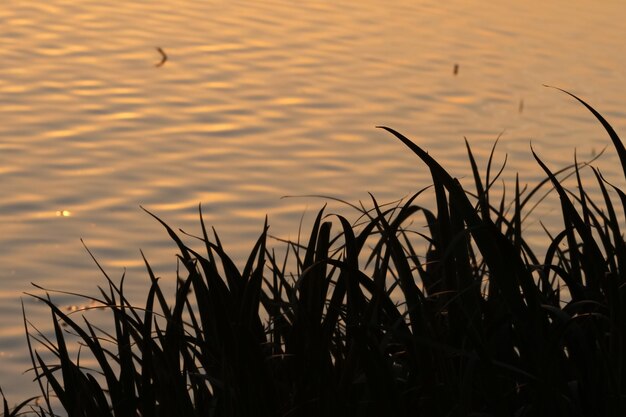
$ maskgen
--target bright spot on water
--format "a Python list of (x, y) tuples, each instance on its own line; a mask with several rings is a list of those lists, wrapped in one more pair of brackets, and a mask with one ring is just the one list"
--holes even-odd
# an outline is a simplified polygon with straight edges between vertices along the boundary
[(56, 216), (61, 217), (69, 217), (71, 214), (71, 212), (67, 210), (60, 210), (56, 211)]

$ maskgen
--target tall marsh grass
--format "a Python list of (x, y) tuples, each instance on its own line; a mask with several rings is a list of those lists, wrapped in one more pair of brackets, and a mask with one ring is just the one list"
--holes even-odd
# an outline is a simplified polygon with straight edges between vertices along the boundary
[[(342, 416), (624, 416), (626, 412), (626, 246), (618, 213), (626, 209), (626, 194), (605, 180), (597, 168), (577, 163), (556, 174), (533, 152), (547, 179), (532, 189), (523, 191), (516, 180), (511, 198), (493, 201), (493, 186), (500, 173), (491, 171), (493, 152), (482, 176), (468, 144), (467, 148), (475, 189), (468, 190), (417, 144), (389, 127), (382, 127), (412, 150), (432, 173), (436, 211), (415, 204), (420, 192), (397, 204), (381, 205), (373, 198), (369, 209), (361, 208), (357, 222), (319, 212), (305, 242), (285, 242), (287, 250), (280, 256), (270, 247), (267, 222), (242, 269), (230, 258), (214, 230), (208, 230), (200, 216), (200, 235), (194, 238), (175, 231), (153, 214), (178, 246), (181, 267), (174, 296), (166, 294), (147, 260), (146, 268), (150, 283), (144, 305), (132, 305), (119, 284), (105, 274), (108, 284), (93, 301), (111, 314), (110, 333), (59, 308), (48, 295), (32, 295), (50, 307), (55, 337), (45, 337), (25, 319), (35, 378), (43, 391), (39, 415), (99, 416)], [(531, 211), (531, 198), (550, 187), (559, 195), (564, 228), (553, 236), (544, 255), (534, 253), (522, 234), (522, 218)], [(569, 94), (589, 109), (606, 129), (626, 173), (626, 149), (609, 123), (583, 100)], [(581, 181), (580, 170), (591, 170), (602, 201), (592, 201)], [(558, 179), (569, 172), (577, 180), (577, 190), (566, 190)], [(80, 362), (90, 355), (89, 368)]]

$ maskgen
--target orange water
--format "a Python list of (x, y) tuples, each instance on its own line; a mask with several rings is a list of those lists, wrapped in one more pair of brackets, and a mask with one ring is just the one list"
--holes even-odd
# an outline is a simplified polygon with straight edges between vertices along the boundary
[[(368, 190), (384, 202), (401, 197), (429, 183), (427, 170), (395, 140), (373, 126), (383, 124), (396, 128), (419, 143), (459, 177), (468, 175), (463, 136), (467, 136), (483, 166), (494, 138), (503, 131), (497, 160), (509, 153), (507, 180), (519, 170), (522, 181), (532, 183), (542, 176), (528, 149), (530, 141), (550, 167), (558, 168), (572, 161), (574, 149), (586, 160), (610, 142), (599, 125), (577, 102), (541, 84), (559, 85), (589, 100), (626, 136), (625, 102), (626, 30), (621, 21), (626, 14), (626, 3), (615, 0), (496, 1), (428, 0), (121, 1), (7, 0), (0, 7), (0, 285), (0, 384), (14, 401), (35, 389), (28, 376), (19, 376), (29, 365), (21, 324), (20, 298), (33, 282), (52, 288), (93, 293), (104, 281), (78, 241), (81, 236), (114, 278), (127, 269), (129, 296), (140, 301), (148, 289), (139, 251), (141, 247), (165, 280), (175, 268), (175, 248), (161, 228), (138, 208), (142, 204), (174, 226), (197, 232), (197, 203), (203, 202), (207, 222), (217, 227), (231, 253), (241, 257), (261, 229), (265, 214), (269, 214), (272, 234), (295, 238), (300, 217), (322, 206), (323, 200), (311, 198), (281, 199), (284, 195), (327, 194), (354, 202), (368, 199)], [(608, 178), (624, 185), (613, 150), (596, 162)], [(29, 318), (43, 330), (50, 330), (48, 312), (25, 296)], [(541, 208), (541, 219), (558, 227), (555, 206)], [(529, 237), (541, 242), (536, 220), (529, 222)], [(71, 297), (58, 297), (63, 307), (77, 303)], [(158, 46), (169, 58), (160, 68)], [(352, 214), (333, 203), (329, 210)]]

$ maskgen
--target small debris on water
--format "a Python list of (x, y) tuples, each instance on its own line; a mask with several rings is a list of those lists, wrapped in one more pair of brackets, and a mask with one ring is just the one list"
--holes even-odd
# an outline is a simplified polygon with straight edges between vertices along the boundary
[(520, 115), (523, 112), (524, 108), (524, 101), (522, 98), (519, 103), (519, 110), (518, 108)]
[(67, 217), (71, 216), (71, 212), (67, 210), (60, 210), (56, 211), (56, 216), (61, 217)]
[(456, 76), (458, 74), (459, 68), (459, 64), (455, 64), (453, 70), (453, 74)]
[(161, 57), (161, 61), (156, 64), (155, 63), (155, 67), (160, 67), (164, 65), (164, 64), (168, 59), (167, 55), (161, 47), (156, 47), (157, 51), (160, 53)]

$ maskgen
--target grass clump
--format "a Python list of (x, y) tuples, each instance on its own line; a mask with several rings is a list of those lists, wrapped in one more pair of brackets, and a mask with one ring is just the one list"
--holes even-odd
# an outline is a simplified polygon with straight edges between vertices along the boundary
[[(373, 197), (371, 209), (362, 209), (356, 224), (341, 216), (317, 215), (306, 243), (287, 242), (283, 258), (268, 246), (268, 221), (242, 269), (229, 257), (214, 230), (210, 234), (201, 218), (200, 249), (183, 241), (180, 235), (155, 216), (178, 246), (181, 267), (174, 297), (168, 297), (146, 260), (146, 267), (151, 284), (143, 307), (130, 304), (119, 285), (106, 275), (108, 286), (92, 299), (112, 314), (112, 333), (107, 333), (86, 320), (80, 322), (60, 309), (49, 296), (33, 295), (51, 308), (55, 337), (47, 338), (27, 324), (28, 340), (38, 342), (39, 349), (31, 348), (33, 367), (47, 405), (38, 413), (53, 416), (55, 400), (69, 416), (417, 416), (624, 416), (626, 387), (626, 247), (617, 213), (626, 207), (626, 194), (604, 180), (598, 169), (591, 168), (602, 196), (601, 205), (591, 201), (580, 180), (581, 163), (555, 174), (533, 153), (548, 178), (526, 193), (517, 180), (509, 209), (504, 197), (494, 203), (489, 194), (499, 174), (492, 178), (491, 157), (483, 179), (468, 144), (467, 148), (476, 190), (469, 192), (421, 147), (393, 129), (383, 127), (413, 151), (432, 172), (436, 211), (414, 204), (419, 193), (395, 205), (379, 205)], [(543, 187), (551, 187), (559, 194), (564, 229), (550, 238), (551, 242), (542, 258), (535, 254), (522, 235), (523, 211), (530, 212), (530, 198)], [(606, 128), (626, 172), (626, 150), (608, 122), (588, 104), (573, 96), (590, 110)], [(563, 188), (557, 175), (570, 173), (578, 180), (577, 193)], [(81, 355), (91, 354), (91, 367), (82, 366), (70, 343), (78, 337)], [(610, 189), (619, 196), (620, 210), (612, 203)], [(427, 224), (427, 232), (410, 227), (412, 223)]]

